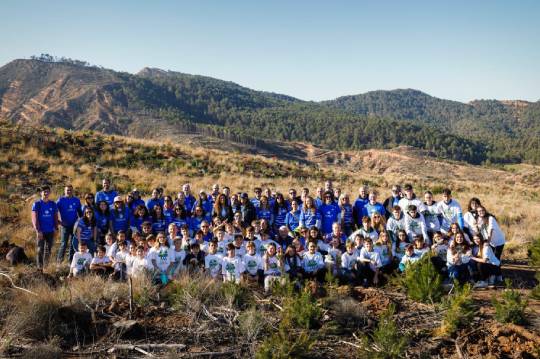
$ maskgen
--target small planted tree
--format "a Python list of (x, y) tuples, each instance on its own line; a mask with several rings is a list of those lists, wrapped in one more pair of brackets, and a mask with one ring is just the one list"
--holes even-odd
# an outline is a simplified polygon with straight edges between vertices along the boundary
[(526, 322), (526, 318), (525, 311), (528, 303), (526, 299), (523, 298), (521, 293), (511, 287), (511, 282), (507, 278), (506, 283), (506, 288), (503, 292), (499, 301), (496, 297), (492, 297), (492, 303), (495, 309), (495, 317), (499, 322), (504, 323), (522, 324)]
[(410, 298), (422, 302), (429, 303), (439, 302), (444, 294), (444, 290), (442, 287), (442, 278), (435, 268), (431, 261), (430, 257), (426, 255), (418, 261), (408, 265), (402, 277), (400, 277), (398, 281), (405, 290)]
[(470, 284), (467, 284), (462, 287), (455, 285), (455, 291), (443, 301), (443, 306), (446, 310), (441, 326), (436, 330), (436, 334), (442, 336), (450, 336), (456, 332), (461, 327), (470, 321), (474, 315), (475, 311), (471, 294), (471, 288)]

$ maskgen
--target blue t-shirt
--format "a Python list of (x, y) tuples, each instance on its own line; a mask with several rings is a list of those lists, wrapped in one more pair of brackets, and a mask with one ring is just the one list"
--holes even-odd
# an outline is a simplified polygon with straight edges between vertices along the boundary
[(256, 198), (254, 198), (250, 199), (251, 202), (255, 208), (259, 208), (260, 206), (260, 200)]
[(140, 232), (142, 232), (142, 224), (147, 221), (152, 222), (152, 218), (150, 217), (131, 216), (130, 227), (135, 228)]
[(189, 228), (189, 224), (187, 220), (179, 217), (176, 217), (172, 219), (172, 223), (174, 223), (177, 227), (179, 229), (184, 225), (186, 225), (187, 224)]
[(292, 231), (294, 231), (299, 226), (299, 222), (301, 213), (300, 209), (295, 212), (288, 212), (286, 216), (285, 223), (286, 226)]
[(145, 201), (140, 198), (133, 201), (130, 206), (131, 211), (134, 212), (135, 210), (139, 205), (146, 206)]
[(167, 228), (167, 224), (165, 216), (164, 218), (158, 219), (153, 219), (152, 224), (152, 230), (154, 234), (158, 233), (159, 232), (166, 232)]
[(334, 203), (329, 204), (324, 204), (318, 209), (321, 214), (322, 220), (321, 228), (323, 233), (327, 234), (332, 232), (332, 224), (338, 221), (338, 217), (341, 211), (339, 207)]
[(365, 205), (370, 201), (366, 198), (367, 199), (363, 199), (359, 197), (356, 200), (353, 207), (356, 213), (357, 218), (356, 219), (358, 223), (362, 223), (363, 210)]
[(363, 216), (367, 216), (371, 218), (371, 217), (374, 213), (378, 213), (382, 216), (384, 216), (386, 212), (386, 211), (384, 207), (381, 203), (370, 204), (369, 201), (364, 207), (363, 212)]
[(163, 210), (163, 214), (165, 218), (166, 224), (167, 226), (171, 223), (173, 222), (175, 213), (174, 209), (170, 208), (164, 208)]
[(288, 211), (286, 207), (279, 207), (275, 213), (274, 216), (274, 224), (278, 227), (280, 227), (286, 224), (286, 218)]
[(121, 230), (126, 231), (128, 230), (130, 221), (130, 213), (128, 209), (124, 207), (124, 209), (119, 211), (113, 210), (111, 210), (111, 217), (112, 225), (114, 232), (117, 232)]
[(152, 211), (156, 205), (158, 205), (162, 207), (164, 206), (164, 199), (162, 198), (155, 199), (151, 198), (146, 201), (146, 206), (149, 211)]
[(186, 210), (191, 211), (196, 201), (196, 198), (192, 195), (188, 195), (190, 196), (186, 196), (185, 199), (184, 205), (186, 209)]
[(100, 201), (104, 201), (108, 203), (109, 206), (112, 206), (114, 202), (114, 198), (118, 195), (116, 191), (112, 190), (108, 191), (109, 192), (101, 191), (97, 192), (95, 198), (95, 203), (99, 203)]
[(207, 219), (204, 217), (191, 217), (189, 223), (189, 227), (192, 232), (195, 232), (199, 230), (201, 225), (201, 222)]
[(81, 209), (81, 204), (80, 200), (76, 197), (61, 197), (56, 201), (57, 208), (60, 214), (61, 224), (64, 226), (71, 226), (75, 224), (80, 216), (82, 216)]
[(55, 217), (58, 211), (57, 206), (55, 202), (50, 200), (45, 202), (41, 199), (33, 203), (32, 211), (37, 213), (37, 221), (39, 226), (39, 230), (43, 233), (50, 233), (54, 232), (55, 228)]
[(321, 213), (317, 210), (316, 209), (314, 213), (311, 209), (307, 211), (301, 211), (300, 218), (300, 222), (302, 222), (303, 223), (305, 227), (309, 228), (313, 226), (316, 226), (317, 222), (321, 220)]
[(91, 223), (87, 225), (83, 219), (82, 218), (78, 220), (77, 224), (77, 228), (81, 229), (80, 230), (80, 237), (82, 241), (87, 242), (89, 241), (93, 241), (93, 231), (94, 227)]
[(109, 228), (109, 222), (110, 218), (109, 215), (103, 214), (101, 212), (97, 211), (95, 213), (96, 225), (101, 233), (101, 234), (105, 234), (108, 232)]
[(267, 220), (269, 224), (272, 224), (272, 211), (269, 209), (263, 209), (259, 207), (256, 210), (258, 220), (259, 219), (263, 219)]

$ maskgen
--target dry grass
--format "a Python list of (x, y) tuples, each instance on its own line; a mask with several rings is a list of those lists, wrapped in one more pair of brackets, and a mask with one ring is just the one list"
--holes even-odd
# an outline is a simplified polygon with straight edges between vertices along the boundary
[[(8, 149), (0, 155), (0, 162), (11, 162), (5, 171), (9, 179), (0, 184), (0, 199), (6, 199), (13, 192), (27, 198), (44, 179), (53, 184), (54, 197), (60, 195), (64, 183), (71, 182), (80, 196), (87, 191), (95, 192), (103, 176), (111, 177), (116, 186), (123, 192), (136, 186), (146, 197), (155, 186), (164, 187), (167, 193), (175, 194), (185, 182), (191, 183), (195, 193), (202, 189), (208, 190), (212, 184), (228, 185), (235, 191), (244, 191), (251, 193), (255, 186), (262, 186), (286, 193), (290, 187), (309, 187), (313, 193), (316, 187), (321, 186), (324, 178), (333, 178), (335, 186), (350, 194), (353, 201), (360, 186), (365, 183), (380, 191), (381, 200), (389, 194), (389, 187), (394, 183), (412, 182), (420, 196), (423, 189), (434, 189), (436, 193), (447, 186), (453, 189), (455, 196), (465, 209), (470, 197), (479, 197), (490, 212), (496, 215), (506, 234), (508, 242), (506, 256), (525, 258), (525, 245), (540, 233), (540, 176), (534, 176), (539, 167), (527, 165), (514, 165), (505, 170), (481, 167), (420, 157), (402, 150), (375, 150), (341, 153), (333, 152), (332, 156), (344, 159), (340, 165), (329, 164), (325, 156), (317, 156), (312, 146), (300, 144), (294, 145), (305, 150), (308, 165), (255, 155), (248, 155), (185, 145), (115, 136), (114, 142), (108, 136), (100, 136), (100, 161), (114, 160), (119, 162), (125, 154), (142, 154), (154, 151), (167, 160), (158, 163), (163, 166), (172, 161), (181, 159), (184, 164), (177, 168), (146, 168), (143, 162), (132, 167), (121, 164), (101, 168), (85, 160), (85, 148), (65, 146), (59, 150), (60, 156), (48, 156), (28, 139), (17, 141), (17, 133), (11, 133), (12, 142), (2, 141)], [(31, 250), (34, 240), (30, 225), (30, 208), (32, 200), (15, 202), (15, 206), (0, 205), (0, 219), (10, 217), (14, 219), (0, 226), (0, 238), (9, 238)], [(55, 143), (63, 143), (63, 136), (79, 136), (65, 131), (41, 130), (48, 131), (46, 138), (56, 138)], [(80, 135), (80, 139), (92, 138)], [(273, 169), (282, 169), (273, 174)]]

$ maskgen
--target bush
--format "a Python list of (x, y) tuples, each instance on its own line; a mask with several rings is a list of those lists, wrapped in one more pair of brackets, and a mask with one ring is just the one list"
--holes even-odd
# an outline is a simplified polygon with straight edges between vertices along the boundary
[(403, 357), (408, 343), (408, 339), (406, 335), (400, 333), (392, 317), (394, 315), (395, 309), (394, 305), (390, 305), (388, 309), (382, 313), (377, 327), (373, 332), (371, 336), (365, 336), (361, 339), (362, 344), (358, 354), (360, 358), (367, 358), (386, 359)]
[(444, 336), (450, 336), (456, 332), (461, 327), (469, 322), (474, 315), (474, 310), (470, 284), (467, 284), (462, 287), (455, 285), (455, 292), (449, 296), (444, 300), (443, 305), (446, 310), (441, 326), (436, 331), (437, 335)]
[(298, 295), (285, 298), (283, 312), (282, 322), (284, 322), (292, 327), (304, 329), (312, 329), (319, 326), (322, 315), (322, 311), (310, 293), (306, 292), (303, 292)]
[(292, 333), (290, 329), (285, 326), (280, 325), (277, 332), (268, 337), (260, 346), (255, 356), (258, 359), (277, 359), (300, 358), (305, 358), (310, 357), (309, 352), (315, 341), (314, 337), (311, 337), (307, 331), (303, 330), (298, 333)]
[(245, 286), (234, 283), (227, 282), (222, 284), (221, 288), (221, 292), (227, 305), (236, 307), (240, 309), (246, 308), (247, 306), (253, 302), (252, 292)]
[(406, 270), (403, 275), (399, 278), (398, 283), (404, 288), (411, 299), (423, 302), (439, 302), (444, 294), (444, 290), (442, 287), (442, 278), (433, 265), (429, 255), (425, 255), (424, 257), (415, 263), (408, 265)]
[(525, 310), (528, 304), (527, 300), (524, 300), (520, 292), (511, 288), (511, 282), (507, 278), (506, 285), (507, 288), (503, 291), (500, 301), (493, 297), (492, 299), (492, 303), (495, 309), (495, 317), (499, 322), (504, 323), (522, 324), (526, 322)]
[(222, 299), (220, 284), (203, 274), (197, 275), (190, 275), (186, 274), (181, 276), (177, 281), (173, 282), (169, 285), (169, 298), (172, 308), (178, 310), (193, 314), (195, 316), (202, 311), (203, 306), (207, 306), (220, 303)]

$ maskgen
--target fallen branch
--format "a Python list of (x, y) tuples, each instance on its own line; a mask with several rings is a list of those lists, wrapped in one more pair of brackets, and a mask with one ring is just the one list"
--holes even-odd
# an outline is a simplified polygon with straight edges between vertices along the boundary
[(219, 356), (224, 356), (234, 354), (239, 352), (241, 350), (239, 349), (234, 349), (236, 350), (232, 350), (220, 352), (201, 352), (191, 353), (187, 354), (190, 358), (204, 356), (212, 356), (210, 357)]
[(340, 340), (339, 343), (347, 344), (348, 345), (352, 346), (356, 348), (362, 348), (362, 346), (346, 341)]
[(4, 273), (0, 272), (0, 275), (5, 277), (10, 281), (11, 285), (14, 289), (18, 289), (22, 291), (26, 292), (35, 296), (38, 296), (38, 294), (27, 289), (17, 286), (14, 282), (10, 276)]
[(117, 350), (134, 350), (139, 352), (148, 356), (155, 356), (150, 353), (145, 351), (144, 349), (148, 350), (159, 349), (172, 349), (181, 350), (186, 348), (186, 344), (128, 344), (116, 344), (108, 350), (108, 353), (112, 353)]

